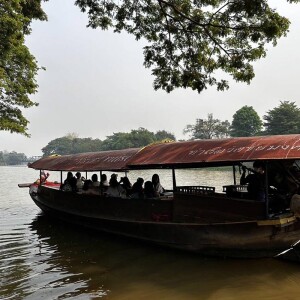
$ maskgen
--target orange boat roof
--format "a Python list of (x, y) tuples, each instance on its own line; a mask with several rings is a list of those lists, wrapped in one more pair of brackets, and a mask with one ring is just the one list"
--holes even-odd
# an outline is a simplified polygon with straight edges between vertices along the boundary
[(135, 155), (129, 162), (129, 166), (133, 168), (152, 167), (187, 167), (211, 165), (231, 164), (234, 162), (259, 160), (300, 159), (300, 135), (277, 135), (275, 136), (248, 137), (221, 139), (199, 140), (164, 144), (159, 144), (146, 147)]
[(110, 171), (126, 170), (128, 160), (138, 152), (141, 148), (133, 148), (129, 149), (110, 151), (94, 152), (60, 156), (56, 155), (51, 156), (40, 159), (30, 164), (29, 167), (40, 170), (63, 171), (99, 171), (103, 170)]
[(52, 156), (40, 159), (29, 166), (30, 168), (62, 171), (99, 171), (103, 170), (110, 171), (119, 171), (131, 169), (158, 168), (165, 168), (176, 167), (180, 168), (189, 167), (198, 167), (210, 165), (228, 165), (239, 161), (300, 159), (300, 135), (278, 135), (274, 136), (248, 137), (222, 139), (200, 140), (155, 144), (147, 146), (141, 149), (137, 148), (131, 149), (78, 154), (62, 156)]

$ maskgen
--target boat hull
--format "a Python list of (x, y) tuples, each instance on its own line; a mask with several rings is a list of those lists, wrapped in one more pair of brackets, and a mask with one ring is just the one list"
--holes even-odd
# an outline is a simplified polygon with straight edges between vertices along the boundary
[(250, 258), (259, 257), (271, 257), (286, 249), (300, 237), (300, 228), (298, 220), (282, 225), (270, 225), (255, 221), (216, 223), (189, 223), (172, 221), (172, 201), (129, 199), (111, 198), (94, 195), (82, 195), (75, 193), (67, 193), (52, 188), (40, 187), (37, 193), (32, 193), (31, 196), (34, 201), (45, 213), (62, 220), (89, 228), (145, 241), (168, 247), (196, 252), (207, 255)]

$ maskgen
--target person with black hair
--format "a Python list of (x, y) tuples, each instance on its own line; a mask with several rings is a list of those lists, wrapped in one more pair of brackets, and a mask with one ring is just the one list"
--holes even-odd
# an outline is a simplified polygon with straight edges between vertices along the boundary
[(240, 179), (240, 184), (242, 185), (246, 185), (247, 183), (247, 187), (249, 198), (254, 200), (265, 201), (266, 193), (265, 172), (265, 166), (264, 162), (260, 161), (254, 161), (253, 166), (253, 170), (250, 170), (254, 173), (248, 174), (246, 177), (246, 168), (244, 165), (242, 168), (243, 170), (242, 175)]

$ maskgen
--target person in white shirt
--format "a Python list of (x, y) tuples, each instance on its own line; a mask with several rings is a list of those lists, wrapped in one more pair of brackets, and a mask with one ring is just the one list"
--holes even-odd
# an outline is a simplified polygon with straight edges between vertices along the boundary
[(75, 174), (76, 178), (76, 186), (77, 190), (82, 190), (83, 185), (84, 183), (84, 179), (85, 181), (84, 177), (82, 177), (80, 172), (78, 172)]
[(159, 175), (158, 174), (154, 174), (152, 177), (152, 181), (154, 188), (155, 196), (158, 197), (164, 193), (164, 189), (160, 183)]
[(109, 184), (109, 186), (106, 192), (108, 196), (113, 197), (126, 197), (126, 192), (122, 187), (118, 181), (117, 178), (116, 174), (112, 174)]
[(94, 187), (99, 187), (100, 186), (100, 182), (98, 180), (98, 175), (97, 174), (93, 174), (91, 178), (92, 179), (92, 183)]

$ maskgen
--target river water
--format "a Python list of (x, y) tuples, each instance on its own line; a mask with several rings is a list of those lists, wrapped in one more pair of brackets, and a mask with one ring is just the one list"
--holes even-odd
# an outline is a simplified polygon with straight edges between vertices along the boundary
[[(21, 165), (20, 167), (0, 167), (0, 299), (89, 299), (148, 300), (159, 299), (186, 300), (192, 299), (210, 300), (220, 299), (224, 300), (239, 299), (247, 300), (260, 299), (281, 299), (295, 300), (300, 298), (300, 265), (273, 259), (242, 260), (236, 259), (220, 259), (203, 257), (198, 255), (151, 246), (96, 232), (92, 232), (47, 218), (29, 197), (27, 188), (19, 189), (16, 184), (35, 181), (39, 173)], [(222, 185), (231, 184), (231, 171), (215, 171), (207, 172), (192, 170), (192, 171), (177, 171), (177, 185), (191, 184), (212, 185), (220, 189)], [(167, 188), (171, 188), (171, 174), (167, 171), (159, 172), (163, 185)], [(151, 175), (148, 171), (143, 173), (128, 173), (132, 182), (139, 176), (150, 179)], [(59, 175), (51, 174), (52, 180), (58, 179)]]

